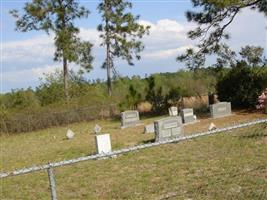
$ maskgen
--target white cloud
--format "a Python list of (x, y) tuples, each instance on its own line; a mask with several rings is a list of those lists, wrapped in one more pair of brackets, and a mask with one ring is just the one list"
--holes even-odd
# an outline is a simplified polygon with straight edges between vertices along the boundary
[(19, 62), (34, 62), (34, 63), (38, 62), (43, 61), (49, 57), (53, 58), (54, 47), (53, 46), (53, 38), (45, 35), (40, 36), (29, 39), (20, 41), (15, 41), (4, 43), (3, 44), (3, 48), (2, 50), (3, 56), (2, 58), (3, 62), (10, 62), (14, 61), (18, 63)]
[(162, 50), (154, 51), (146, 53), (143, 56), (143, 58), (148, 58), (163, 59), (167, 59), (171, 57), (174, 58), (172, 57), (177, 57), (178, 54), (181, 53), (185, 52), (187, 48), (193, 48), (193, 46), (191, 45), (186, 45), (188, 46), (184, 46), (172, 49)]
[(44, 74), (47, 74), (53, 72), (57, 69), (61, 69), (61, 66), (59, 65), (46, 65), (46, 66), (27, 69), (16, 71), (12, 71), (4, 72), (3, 75), (3, 83), (16, 83), (38, 81), (41, 76), (42, 78)]

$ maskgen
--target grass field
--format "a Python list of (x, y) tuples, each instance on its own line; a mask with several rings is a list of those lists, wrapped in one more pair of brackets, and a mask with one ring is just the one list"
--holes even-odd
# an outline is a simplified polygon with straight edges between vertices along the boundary
[[(90, 161), (55, 169), (58, 194), (58, 199), (267, 199), (267, 155), (266, 124), (246, 129), (238, 130), (226, 135), (222, 134), (200, 138), (175, 144), (164, 145), (121, 156), (114, 159)], [(118, 149), (129, 146), (133, 146), (154, 139), (154, 134), (142, 134), (143, 126), (120, 130), (118, 121), (95, 121), (69, 125), (76, 134), (74, 140), (65, 140), (66, 127), (58, 127), (36, 132), (7, 136), (1, 136), (1, 171), (8, 171), (18, 168), (60, 160), (73, 158), (94, 153), (95, 151), (94, 136), (91, 132), (96, 122), (103, 127), (103, 132), (111, 133), (112, 145), (113, 149)], [(36, 172), (36, 173), (1, 179), (1, 199), (50, 199), (47, 176), (46, 172)], [(206, 130), (210, 122), (214, 122), (219, 127), (266, 117), (264, 114), (256, 113), (237, 112), (236, 114), (226, 118), (216, 119), (200, 119), (199, 123), (185, 126), (185, 133), (189, 134)], [(156, 118), (142, 120), (146, 124), (153, 122)]]

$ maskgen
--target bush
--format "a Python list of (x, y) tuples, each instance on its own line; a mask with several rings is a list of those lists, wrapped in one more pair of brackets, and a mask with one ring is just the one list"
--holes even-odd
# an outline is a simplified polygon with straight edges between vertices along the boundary
[(222, 79), (218, 81), (217, 86), (217, 90), (220, 101), (227, 101), (231, 102), (233, 107), (240, 108), (244, 108), (255, 107), (257, 101), (258, 95), (266, 87), (267, 83), (267, 75), (265, 71), (260, 68), (252, 68), (248, 66), (244, 63), (240, 62), (225, 75)]

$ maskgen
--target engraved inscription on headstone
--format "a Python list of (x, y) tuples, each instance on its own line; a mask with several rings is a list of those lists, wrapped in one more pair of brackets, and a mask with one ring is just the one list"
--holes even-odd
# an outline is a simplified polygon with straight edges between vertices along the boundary
[(180, 114), (181, 114), (182, 119), (183, 123), (191, 123), (196, 121), (196, 117), (193, 112), (193, 109), (191, 108), (185, 108), (187, 109), (182, 109)]
[(104, 134), (102, 135), (96, 135), (95, 138), (96, 142), (96, 146), (97, 154), (103, 154), (111, 152), (111, 146), (110, 135), (108, 134)]
[(219, 102), (219, 103), (211, 105), (210, 104), (210, 109), (211, 117), (213, 118), (224, 117), (232, 114), (231, 109), (231, 103), (229, 102)]
[(167, 110), (169, 111), (169, 115), (172, 116), (177, 116), (178, 114), (178, 108), (176, 107), (171, 107)]
[(122, 112), (121, 115), (121, 128), (125, 128), (130, 126), (134, 126), (140, 123), (139, 116), (139, 112), (135, 110), (130, 110), (128, 111)]
[(169, 117), (155, 121), (154, 123), (156, 139), (156, 142), (162, 141), (179, 137), (183, 135), (183, 129), (182, 120), (180, 116), (177, 116), (173, 117)]

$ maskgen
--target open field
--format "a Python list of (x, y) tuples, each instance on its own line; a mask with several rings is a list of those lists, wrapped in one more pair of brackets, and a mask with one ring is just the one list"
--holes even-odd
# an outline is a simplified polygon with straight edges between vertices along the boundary
[[(267, 199), (267, 181), (267, 152), (266, 129), (263, 125), (237, 131), (229, 135), (220, 134), (215, 136), (200, 138), (180, 143), (160, 146), (121, 156), (115, 159), (91, 161), (55, 169), (58, 193), (59, 199), (164, 199), (165, 195), (174, 197), (168, 199)], [(94, 153), (95, 151), (94, 136), (91, 132), (96, 122), (103, 127), (103, 131), (111, 134), (113, 150), (150, 141), (154, 138), (154, 134), (143, 134), (143, 126), (120, 130), (118, 121), (96, 121), (85, 123), (73, 124), (69, 126), (76, 134), (73, 140), (65, 140), (66, 127), (51, 128), (46, 130), (18, 135), (6, 136), (1, 136), (1, 159), (1, 171), (5, 171), (32, 165), (73, 158)], [(46, 172), (37, 172), (35, 173), (1, 180), (1, 199), (49, 199), (48, 181)], [(185, 126), (185, 132), (189, 134), (206, 130), (210, 122), (214, 122), (219, 128), (239, 122), (244, 122), (259, 118), (266, 118), (265, 114), (257, 113), (238, 112), (229, 117), (217, 119), (201, 119), (201, 122)], [(156, 118), (144, 119), (145, 124), (153, 122)]]

